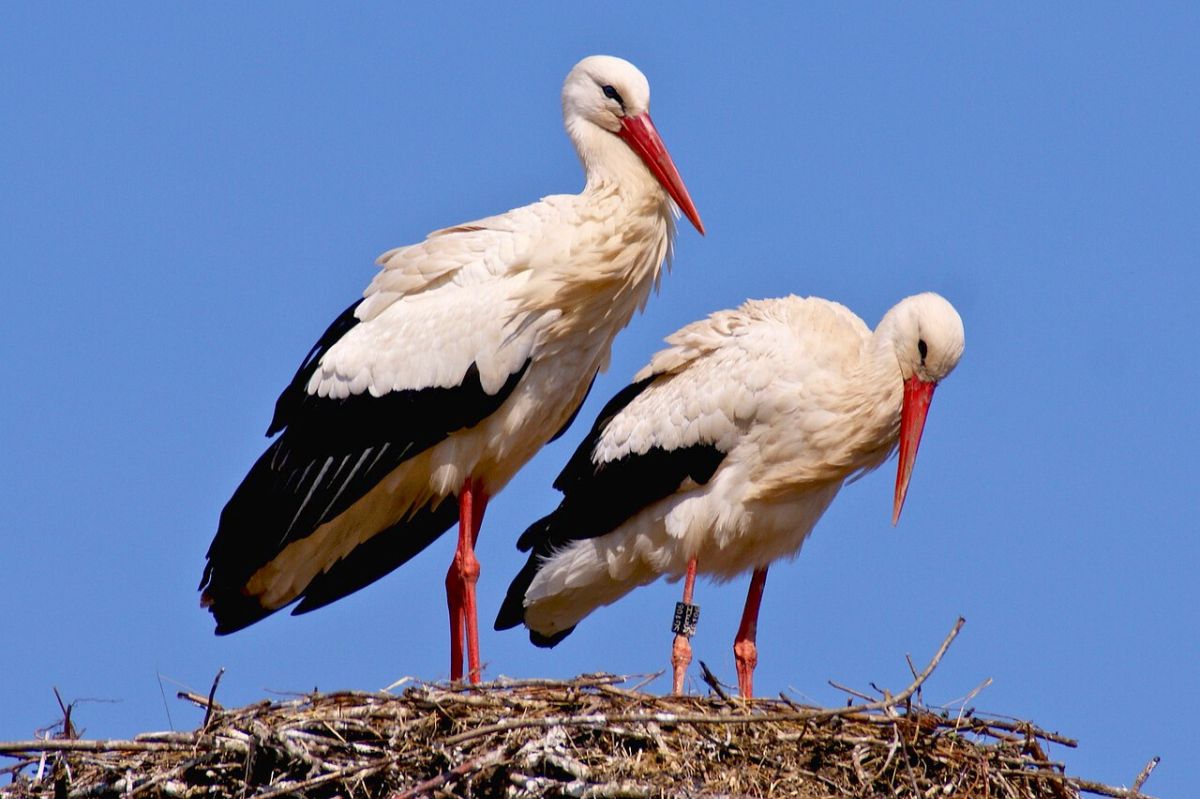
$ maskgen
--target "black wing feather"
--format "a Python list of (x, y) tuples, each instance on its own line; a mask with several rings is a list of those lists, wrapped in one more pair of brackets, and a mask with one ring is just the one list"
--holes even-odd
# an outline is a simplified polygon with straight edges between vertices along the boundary
[[(652, 376), (628, 385), (611, 398), (601, 410), (591, 428), (560, 474), (552, 486), (566, 495), (572, 486), (580, 482), (586, 482), (594, 470), (591, 458), (594, 449), (609, 422), (652, 384), (655, 378)], [(522, 547), (523, 552), (528, 547)]]
[[(278, 400), (270, 432), (284, 431), (255, 463), (222, 512), (217, 532), (209, 549), (200, 588), (218, 624), (218, 632), (237, 630), (274, 611), (261, 609), (256, 600), (242, 594), (246, 580), (291, 543), (310, 535), (316, 528), (344, 512), (400, 464), (461, 429), (471, 428), (496, 411), (515, 389), (529, 365), (529, 360), (493, 395), (482, 388), (478, 367), (472, 363), (459, 386), (395, 391), (376, 398), (368, 393), (335, 399), (307, 394), (306, 387), (324, 354), (359, 321), (353, 316), (357, 303), (341, 314), (314, 346)], [(414, 520), (409, 541), (402, 530), (394, 528), (376, 536), (387, 541), (372, 545), (374, 570), (337, 564), (311, 585), (314, 597), (326, 597), (322, 605), (376, 580), (422, 549), (457, 520), (457, 507), (429, 513), (445, 525), (432, 534), (426, 527), (434, 522)], [(309, 609), (320, 605), (312, 598)]]
[(349, 306), (335, 319), (314, 345), (302, 362), (292, 380), (280, 395), (276, 403), (273, 417), (266, 434), (269, 438), (287, 426), (295, 408), (307, 394), (306, 389), (308, 383), (318, 367), (321, 359), (332, 346), (360, 322), (356, 315), (356, 310), (363, 300), (360, 299)]
[[(688, 479), (703, 485), (710, 480), (726, 454), (715, 445), (702, 443), (671, 450), (653, 446), (645, 454), (631, 454), (611, 462), (596, 464), (593, 460), (594, 450), (608, 423), (654, 381), (653, 377), (628, 385), (603, 408), (595, 424), (553, 485), (565, 494), (558, 508), (529, 527), (518, 540), (518, 549), (531, 551), (527, 562), (510, 586), (495, 623), (496, 630), (513, 628), (524, 621), (524, 597), (546, 557), (573, 542), (607, 534), (646, 507), (672, 494)], [(539, 646), (554, 646), (572, 631), (566, 629), (548, 637), (530, 630), (531, 641)]]
[(458, 521), (459, 515), (457, 503), (453, 498), (446, 498), (437, 506), (427, 506), (411, 517), (376, 535), (358, 547), (326, 572), (317, 576), (304, 591), (301, 601), (291, 613), (298, 615), (320, 608), (354, 592), (386, 575), (411, 559)]

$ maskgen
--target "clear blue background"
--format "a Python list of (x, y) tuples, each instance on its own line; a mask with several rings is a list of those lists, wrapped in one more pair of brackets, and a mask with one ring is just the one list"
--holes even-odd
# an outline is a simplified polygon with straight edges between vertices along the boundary
[[(1031, 719), (1081, 739), (1079, 750), (1056, 750), (1075, 774), (1126, 785), (1154, 753), (1165, 759), (1146, 788), (1167, 797), (1195, 789), (1198, 645), (1196, 499), (1200, 189), (1200, 6), (1193, 4), (814, 5), (756, 9), (612, 2), (566, 10), (558, 4), (322, 7), (314, 4), (0, 4), (0, 338), (2, 342), (0, 738), (26, 738), (59, 717), (51, 686), (81, 703), (74, 716), (90, 737), (195, 725), (200, 715), (172, 697), (181, 686), (204, 693), (222, 665), (221, 701), (242, 704), (274, 691), (382, 687), (404, 676), (436, 681), (448, 675), (442, 580), (454, 543), (448, 535), (405, 568), (337, 605), (299, 619), (283, 615), (219, 640), (194, 591), (220, 509), (262, 447), (274, 399), (323, 327), (366, 286), (376, 254), (440, 228), (581, 187), (581, 171), (560, 127), (559, 84), (577, 59), (597, 51), (627, 56), (651, 78), (654, 115), (711, 233), (681, 227), (675, 269), (649, 307), (622, 336), (580, 419), (589, 420), (676, 327), (747, 298), (810, 293), (843, 301), (872, 324), (901, 296), (927, 289), (946, 294), (966, 319), (967, 354), (936, 397), (903, 520), (890, 528), (891, 466), (845, 489), (797, 560), (771, 569), (760, 628), (759, 690), (829, 704), (845, 699), (825, 681), (901, 688), (910, 680), (904, 654), (923, 664), (960, 613), (969, 624), (925, 692), (927, 701), (953, 703), (992, 677), (972, 706)], [(555, 651), (534, 650), (520, 632), (492, 633), (489, 622), (521, 558), (514, 537), (558, 501), (549, 484), (586, 429), (583, 423), (542, 452), (490, 506), (480, 546), (486, 675), (567, 676), (589, 670), (644, 674), (666, 668), (676, 585), (654, 585), (595, 615)], [(731, 645), (747, 581), (701, 586), (697, 656), (733, 682)]]

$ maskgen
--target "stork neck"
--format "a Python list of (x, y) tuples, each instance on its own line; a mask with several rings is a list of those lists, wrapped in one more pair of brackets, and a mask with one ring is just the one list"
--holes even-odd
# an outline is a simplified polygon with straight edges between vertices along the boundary
[(898, 437), (900, 411), (903, 389), (903, 377), (895, 347), (896, 321), (892, 316), (885, 316), (872, 335), (862, 365), (862, 369), (854, 383), (858, 388), (862, 405), (868, 425), (874, 427), (878, 436), (876, 440), (887, 440), (889, 452)]
[(646, 301), (651, 290), (657, 286), (663, 263), (669, 263), (675, 228), (670, 199), (638, 157), (618, 137), (579, 119), (566, 125), (588, 176), (586, 186), (570, 205), (569, 224), (562, 226), (577, 257), (552, 259), (542, 268), (535, 268), (517, 300), (524, 311), (556, 313), (545, 332), (547, 342), (569, 342), (572, 347), (582, 347), (585, 340), (595, 353), (596, 367), (604, 366), (612, 339)]
[(641, 159), (627, 144), (616, 135), (584, 119), (576, 119), (567, 123), (567, 130), (585, 171), (586, 181), (584, 194), (598, 194), (616, 193), (625, 198), (638, 201), (651, 197), (666, 208), (670, 201), (666, 192)]

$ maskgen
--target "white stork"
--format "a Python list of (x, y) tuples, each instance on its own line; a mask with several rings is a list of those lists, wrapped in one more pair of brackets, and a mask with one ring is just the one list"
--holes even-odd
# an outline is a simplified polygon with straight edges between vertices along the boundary
[[(778, 558), (793, 557), (844, 483), (879, 466), (900, 444), (892, 524), (898, 521), (934, 387), (957, 365), (965, 344), (961, 318), (945, 298), (929, 293), (906, 298), (888, 312), (873, 332), (845, 306), (821, 299), (792, 297), (750, 302), (682, 328), (667, 339), (668, 343), (605, 408), (554, 484), (564, 495), (558, 509), (526, 529), (517, 546), (532, 553), (511, 585), (496, 622), (497, 630), (525, 624), (535, 645), (555, 646), (589, 613), (664, 575), (674, 579), (686, 576), (683, 605), (689, 606), (697, 569), (722, 581), (753, 570), (752, 582), (734, 648), (741, 695), (751, 697), (757, 617), (768, 566)], [(673, 691), (679, 693), (691, 654), (686, 632), (675, 639)]]
[(542, 446), (568, 427), (598, 372), (607, 366), (614, 337), (646, 301), (672, 248), (676, 205), (702, 234), (701, 219), (650, 117), (648, 80), (633, 65), (617, 57), (593, 56), (580, 61), (568, 74), (561, 93), (565, 127), (586, 171), (586, 185), (580, 195), (555, 195), (506, 213), (436, 231), (420, 243), (387, 251), (378, 260), (381, 269), (359, 300), (340, 314), (312, 349), (277, 402), (268, 435), (280, 433), (248, 473), (222, 512), (201, 581), (202, 603), (215, 617), (217, 635), (235, 632), (296, 601), (295, 614), (324, 606), (379, 579), (417, 554), (457, 521), (459, 544), (446, 580), (451, 626), (451, 679), (461, 679), (464, 634), (472, 682), (480, 679), (475, 584), (480, 570), (473, 550), (486, 504)]

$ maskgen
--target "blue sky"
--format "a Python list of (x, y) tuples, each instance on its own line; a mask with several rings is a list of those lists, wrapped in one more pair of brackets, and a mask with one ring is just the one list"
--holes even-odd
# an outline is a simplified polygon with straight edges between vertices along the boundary
[[(5, 275), (0, 307), (6, 385), (0, 404), (0, 529), (6, 654), (0, 660), (0, 738), (25, 738), (58, 717), (52, 687), (81, 702), (74, 717), (94, 737), (197, 724), (199, 715), (159, 691), (205, 690), (223, 665), (222, 701), (242, 704), (276, 691), (382, 687), (402, 677), (445, 678), (447, 651), (442, 581), (454, 544), (448, 535), (403, 569), (352, 597), (304, 618), (279, 615), (235, 636), (216, 639), (194, 591), (220, 508), (261, 449), (274, 400), (315, 338), (371, 279), (375, 255), (429, 231), (581, 187), (581, 173), (561, 127), (558, 91), (569, 66), (592, 52), (625, 56), (650, 77), (654, 116), (710, 232), (705, 238), (682, 226), (674, 269), (646, 311), (621, 336), (580, 420), (589, 420), (677, 326), (748, 298), (809, 293), (842, 301), (873, 324), (901, 296), (929, 289), (945, 294), (964, 316), (968, 345), (961, 365), (936, 395), (901, 525), (890, 528), (890, 468), (845, 488), (796, 561), (772, 568), (760, 621), (757, 689), (830, 704), (845, 698), (826, 683), (899, 688), (909, 681), (905, 653), (924, 663), (960, 613), (968, 625), (925, 691), (927, 701), (953, 703), (990, 676), (974, 707), (1031, 719), (1080, 739), (1080, 749), (1056, 751), (1074, 774), (1127, 784), (1152, 754), (1165, 757), (1147, 789), (1177, 796), (1200, 781), (1192, 744), (1200, 702), (1190, 688), (1200, 657), (1196, 464), (1200, 348), (1191, 329), (1200, 293), (1200, 91), (1195, 78), (1200, 12), (1194, 4), (790, 5), (756, 10), (614, 2), (598, 6), (323, 7), (313, 4), (0, 5), (0, 259)], [(531, 520), (557, 504), (550, 482), (587, 428), (582, 422), (533, 461), (489, 507), (480, 544), (486, 676), (568, 676), (584, 671), (647, 673), (667, 667), (675, 585), (654, 585), (595, 615), (555, 651), (534, 650), (520, 632), (492, 633), (489, 622), (522, 558), (513, 541)], [(731, 645), (748, 578), (723, 586), (700, 582), (697, 656), (732, 683)]]

